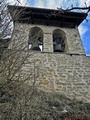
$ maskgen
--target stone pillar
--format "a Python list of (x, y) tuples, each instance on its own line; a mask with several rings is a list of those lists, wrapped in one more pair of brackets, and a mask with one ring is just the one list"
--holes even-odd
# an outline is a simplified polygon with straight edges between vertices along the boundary
[(53, 42), (52, 39), (53, 41), (52, 37), (52, 33), (44, 33), (43, 46), (43, 52), (53, 52)]

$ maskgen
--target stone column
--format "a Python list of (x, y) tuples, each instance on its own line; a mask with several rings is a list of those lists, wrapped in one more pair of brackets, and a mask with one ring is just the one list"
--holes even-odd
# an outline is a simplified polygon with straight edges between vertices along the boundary
[(53, 52), (53, 38), (52, 33), (44, 33), (43, 46), (43, 52)]

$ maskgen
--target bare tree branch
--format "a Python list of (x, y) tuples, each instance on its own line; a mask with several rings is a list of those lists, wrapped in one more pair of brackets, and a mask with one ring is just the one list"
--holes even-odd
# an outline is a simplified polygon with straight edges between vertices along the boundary
[(64, 12), (66, 11), (79, 10), (87, 10), (87, 14), (90, 10), (90, 6), (88, 7), (75, 7), (71, 6), (73, 7), (69, 9), (70, 8), (66, 9), (58, 8), (57, 9)]

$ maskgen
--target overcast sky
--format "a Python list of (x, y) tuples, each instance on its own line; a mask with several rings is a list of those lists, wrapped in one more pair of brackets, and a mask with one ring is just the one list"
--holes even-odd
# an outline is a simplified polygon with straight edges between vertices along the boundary
[[(27, 6), (33, 7), (48, 8), (53, 9), (51, 8), (56, 9), (57, 9), (58, 6), (59, 8), (62, 7), (64, 9), (69, 8), (72, 6), (70, 5), (76, 6), (85, 7), (85, 5), (90, 6), (90, 0), (29, 0), (27, 3), (27, 0), (20, 0), (22, 6), (23, 5), (27, 4)], [(88, 23), (85, 19), (79, 27), (78, 27), (81, 38), (83, 43), (86, 54), (86, 55), (90, 55), (90, 14), (89, 12), (87, 19), (88, 21)], [(13, 3), (16, 1), (14, 0), (7, 0), (11, 3)]]

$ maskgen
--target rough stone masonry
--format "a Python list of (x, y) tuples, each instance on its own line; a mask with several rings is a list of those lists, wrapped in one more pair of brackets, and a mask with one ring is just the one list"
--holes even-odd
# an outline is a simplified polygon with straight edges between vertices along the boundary
[[(16, 51), (21, 51), (21, 56), (18, 57), (21, 57), (28, 53), (28, 56), (21, 68), (20, 71), (21, 76), (22, 74), (22, 78), (24, 78), (30, 75), (30, 77), (27, 81), (27, 83), (31, 84), (32, 81), (36, 80), (36, 86), (40, 89), (52, 92), (50, 91), (58, 92), (67, 96), (71, 98), (76, 98), (82, 100), (86, 102), (90, 102), (90, 57), (85, 56), (85, 55), (80, 38), (77, 27), (75, 28), (65, 28), (50, 26), (26, 24), (27, 23), (20, 23), (16, 22), (14, 28), (11, 41), (9, 45), (8, 49)], [(32, 29), (34, 27), (38, 27), (42, 29), (43, 31), (43, 48), (42, 52), (38, 51), (33, 51), (28, 49), (28, 43), (30, 31), (31, 27)], [(63, 30), (66, 36), (66, 44), (67, 48), (65, 52), (63, 53), (54, 53), (53, 50), (53, 32), (56, 28), (57, 29)]]
[[(35, 85), (37, 88), (51, 92), (58, 92), (67, 96), (71, 98), (76, 98), (80, 100), (82, 100), (86, 102), (90, 102), (90, 57), (85, 56), (85, 55), (78, 30), (78, 25), (85, 19), (86, 15), (84, 14), (72, 12), (66, 13), (61, 13), (56, 15), (56, 17), (53, 13), (52, 15), (50, 14), (54, 11), (54, 13), (59, 11), (43, 9), (25, 8), (17, 7), (17, 9), (22, 10), (20, 9), (26, 10), (26, 11), (22, 12), (21, 18), (19, 20), (15, 20), (16, 18), (12, 18), (15, 19), (14, 28), (12, 36), (10, 43), (8, 47), (9, 51), (16, 51), (21, 53), (18, 57), (18, 64), (24, 56), (27, 56), (22, 66), (19, 70), (17, 76), (19, 75), (20, 76), (21, 75), (22, 80), (26, 78), (28, 78), (26, 84), (32, 84), (34, 80), (35, 81)], [(28, 42), (30, 38), (30, 33), (32, 28), (38, 28), (42, 30), (43, 32), (43, 42), (42, 51), (38, 51), (30, 50), (28, 44)], [(57, 52), (54, 52), (53, 47), (53, 33), (55, 30), (59, 30), (64, 33), (65, 37), (65, 51), (61, 53)], [(26, 20), (27, 18), (27, 21), (32, 23), (27, 23)], [(69, 26), (71, 27), (65, 27), (65, 25)], [(12, 6), (13, 10), (16, 8), (16, 5), (14, 9)], [(27, 17), (27, 13), (29, 17), (28, 19)], [(24, 14), (27, 11), (27, 12), (24, 16)], [(52, 17), (52, 19), (49, 18)], [(24, 20), (24, 22), (21, 21)], [(49, 25), (44, 25), (47, 24)]]

